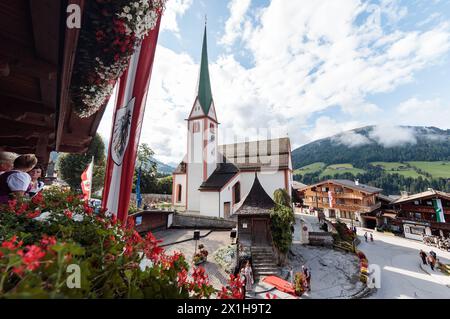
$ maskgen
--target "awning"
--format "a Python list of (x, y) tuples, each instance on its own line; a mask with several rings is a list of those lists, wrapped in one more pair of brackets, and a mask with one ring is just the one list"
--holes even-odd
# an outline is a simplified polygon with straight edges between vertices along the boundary
[(395, 219), (397, 215), (396, 213), (383, 213), (382, 216), (385, 217), (392, 218), (390, 219)]

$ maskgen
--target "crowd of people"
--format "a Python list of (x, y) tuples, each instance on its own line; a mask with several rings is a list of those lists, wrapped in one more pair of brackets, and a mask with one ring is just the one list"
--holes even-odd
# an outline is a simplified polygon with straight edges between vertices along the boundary
[(33, 197), (43, 189), (44, 183), (39, 180), (42, 175), (42, 167), (38, 165), (38, 158), (33, 154), (26, 154), (20, 155), (9, 152), (0, 152), (0, 204), (7, 204), (10, 199), (25, 197)]

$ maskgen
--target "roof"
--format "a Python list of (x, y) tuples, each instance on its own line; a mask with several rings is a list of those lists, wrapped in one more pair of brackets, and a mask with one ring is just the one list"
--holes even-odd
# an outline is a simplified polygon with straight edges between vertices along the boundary
[[(231, 163), (240, 171), (246, 171), (280, 169), (289, 169), (290, 149), (290, 141), (288, 137), (284, 138), (256, 141), (222, 145), (218, 145), (219, 151), (222, 154), (223, 162)], [(176, 174), (186, 174), (186, 155), (182, 162), (177, 167), (174, 172)]]
[(237, 166), (241, 171), (250, 170), (275, 169), (289, 169), (290, 149), (290, 141), (288, 137), (284, 138), (272, 139), (268, 140), (252, 141), (232, 144), (222, 145), (219, 146), (219, 150), (226, 158), (230, 162)]
[(223, 188), (239, 171), (237, 167), (231, 163), (223, 162), (224, 163), (219, 163), (216, 169), (209, 177), (206, 181), (201, 184), (199, 189), (200, 191), (209, 190), (219, 190)]
[(439, 191), (432, 189), (427, 190), (427, 191), (415, 194), (408, 196), (401, 197), (394, 201), (393, 204), (403, 203), (406, 202), (424, 198), (433, 197), (440, 197), (445, 199), (450, 200), (450, 193)]
[(295, 181), (293, 181), (292, 184), (292, 188), (295, 189), (295, 190), (304, 188), (308, 186), (308, 185)]
[(304, 187), (303, 189), (311, 188), (317, 186), (328, 183), (340, 185), (346, 187), (370, 194), (381, 193), (382, 189), (371, 186), (365, 184), (357, 183), (355, 181), (340, 179), (331, 179), (324, 181), (311, 185)]
[(181, 163), (180, 161), (180, 163), (175, 169), (172, 174), (186, 174), (186, 156)]
[(271, 209), (275, 208), (275, 203), (272, 199), (266, 192), (262, 186), (255, 172), (255, 178), (251, 189), (247, 196), (240, 207), (235, 214), (240, 215), (263, 215), (270, 214)]
[(198, 100), (206, 116), (209, 112), (212, 101), (212, 96), (210, 80), (209, 71), (207, 49), (207, 40), (206, 25), (205, 25), (203, 41), (200, 67), (200, 71), (198, 85)]
[(393, 199), (395, 198), (392, 198), (388, 196), (382, 194), (378, 194), (377, 197), (382, 200), (386, 201), (390, 203), (395, 200)]

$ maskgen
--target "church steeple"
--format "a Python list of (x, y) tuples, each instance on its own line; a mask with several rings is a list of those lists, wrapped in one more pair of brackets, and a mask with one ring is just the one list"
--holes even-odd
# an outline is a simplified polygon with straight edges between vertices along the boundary
[(197, 95), (198, 101), (203, 110), (206, 116), (208, 114), (212, 103), (212, 97), (211, 86), (210, 82), (208, 61), (207, 46), (207, 36), (206, 21), (205, 23), (204, 34), (203, 39), (201, 61), (200, 66), (200, 71), (198, 85), (198, 90)]

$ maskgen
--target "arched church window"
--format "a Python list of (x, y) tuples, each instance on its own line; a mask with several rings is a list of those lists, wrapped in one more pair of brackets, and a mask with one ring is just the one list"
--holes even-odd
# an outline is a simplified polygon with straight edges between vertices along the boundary
[(177, 202), (181, 202), (182, 192), (182, 186), (183, 185), (179, 184), (177, 186)]
[(233, 187), (233, 204), (240, 202), (241, 198), (240, 183), (241, 182), (237, 182)]

